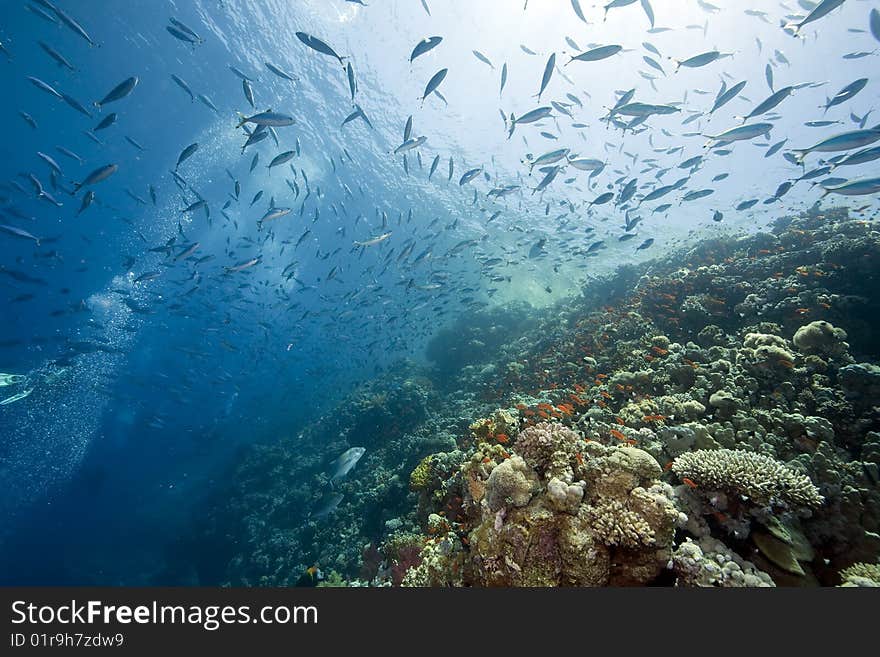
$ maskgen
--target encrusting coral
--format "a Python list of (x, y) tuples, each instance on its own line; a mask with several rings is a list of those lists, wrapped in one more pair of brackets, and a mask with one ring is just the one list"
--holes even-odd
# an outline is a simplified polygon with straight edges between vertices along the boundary
[(676, 548), (673, 557), (673, 568), (676, 574), (676, 585), (686, 587), (771, 587), (775, 585), (769, 575), (761, 571), (752, 563), (741, 558), (720, 541), (708, 536), (696, 542), (689, 537)]

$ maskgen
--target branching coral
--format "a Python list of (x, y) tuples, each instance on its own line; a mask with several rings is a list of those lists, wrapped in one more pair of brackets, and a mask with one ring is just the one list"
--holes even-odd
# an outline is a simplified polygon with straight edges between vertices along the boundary
[(843, 586), (857, 586), (880, 587), (880, 564), (856, 563), (840, 572)]
[(742, 496), (761, 506), (783, 504), (793, 507), (816, 507), (822, 504), (823, 498), (816, 487), (806, 475), (797, 472), (772, 458), (762, 454), (726, 449), (713, 450), (699, 450), (679, 455), (673, 463), (672, 470), (680, 477), (709, 490), (718, 490)]

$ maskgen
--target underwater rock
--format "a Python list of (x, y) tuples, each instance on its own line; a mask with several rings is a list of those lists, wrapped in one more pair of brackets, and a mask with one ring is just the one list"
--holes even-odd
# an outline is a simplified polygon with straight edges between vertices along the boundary
[(880, 396), (880, 366), (870, 363), (859, 363), (845, 366), (840, 369), (838, 375), (841, 386), (847, 398), (863, 404), (876, 404)]
[(797, 554), (792, 546), (768, 533), (754, 531), (751, 535), (751, 539), (755, 544), (760, 552), (775, 565), (789, 573), (800, 576), (804, 576), (805, 572), (799, 562)]

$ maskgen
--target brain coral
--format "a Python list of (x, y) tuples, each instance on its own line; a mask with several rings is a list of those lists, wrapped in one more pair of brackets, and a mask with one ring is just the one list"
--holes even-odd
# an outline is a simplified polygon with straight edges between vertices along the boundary
[(816, 507), (822, 504), (823, 498), (816, 487), (806, 475), (799, 473), (770, 457), (755, 453), (725, 449), (712, 450), (699, 450), (683, 454), (674, 460), (672, 469), (680, 477), (692, 480), (697, 486), (711, 490), (720, 490), (745, 497), (762, 506), (783, 503), (795, 507)]

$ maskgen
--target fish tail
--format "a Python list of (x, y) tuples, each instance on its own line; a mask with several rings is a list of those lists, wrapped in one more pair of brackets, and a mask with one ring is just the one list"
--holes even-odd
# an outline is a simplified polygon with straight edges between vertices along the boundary
[(235, 126), (237, 128), (236, 129), (241, 127), (245, 124), (247, 119), (246, 118), (241, 112), (236, 112), (240, 119), (239, 123)]
[(102, 109), (102, 104), (98, 101), (94, 101), (93, 104), (98, 110), (100, 112)]

